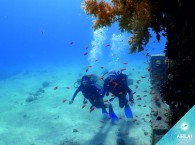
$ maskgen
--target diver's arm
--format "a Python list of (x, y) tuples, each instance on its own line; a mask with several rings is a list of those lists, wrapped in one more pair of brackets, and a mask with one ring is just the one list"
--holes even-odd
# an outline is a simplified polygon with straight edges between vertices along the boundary
[(79, 87), (75, 92), (72, 98), (69, 102), (69, 104), (72, 104), (76, 96), (79, 92), (80, 90), (81, 92), (81, 87)]
[(108, 79), (105, 79), (103, 87), (103, 92), (102, 90), (103, 94), (102, 92), (103, 96), (107, 95), (105, 96), (109, 96), (109, 93), (108, 88), (109, 84)]
[(87, 101), (85, 97), (84, 96), (83, 104), (87, 104), (88, 101)]
[(127, 85), (127, 90), (129, 97), (129, 101), (133, 103), (134, 103), (134, 100), (132, 91)]

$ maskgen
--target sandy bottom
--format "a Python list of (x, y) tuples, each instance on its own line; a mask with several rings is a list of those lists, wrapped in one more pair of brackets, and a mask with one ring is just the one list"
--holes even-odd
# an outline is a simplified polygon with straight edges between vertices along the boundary
[[(101, 109), (96, 109), (92, 112), (89, 112), (90, 103), (86, 107), (82, 109), (83, 96), (80, 92), (72, 105), (68, 104), (68, 102), (71, 98), (75, 90), (74, 86), (74, 82), (81, 77), (82, 73), (81, 72), (83, 68), (74, 67), (70, 68), (59, 67), (53, 68), (43, 68), (39, 70), (30, 70), (19, 73), (5, 80), (0, 80), (0, 108), (1, 112), (0, 123), (0, 145), (80, 145), (137, 145), (151, 145), (151, 134), (152, 130), (150, 121), (151, 119), (151, 107), (150, 84), (148, 78), (148, 73), (146, 67), (135, 66), (133, 70), (130, 71), (126, 70), (127, 74), (129, 74), (129, 78), (133, 79), (134, 83), (130, 86), (133, 92), (137, 92), (134, 94), (135, 104), (131, 107), (134, 117), (133, 119), (127, 119), (124, 114), (124, 109), (119, 108), (117, 98), (112, 102), (115, 112), (120, 119), (116, 121), (113, 121), (101, 113)], [(27, 101), (25, 100), (31, 96), (32, 101)], [(104, 97), (105, 101), (111, 97)], [(53, 87), (59, 86), (56, 90)], [(146, 76), (146, 78), (142, 78), (141, 76)], [(140, 79), (139, 83), (135, 82)], [(64, 99), (68, 100), (63, 103)], [(139, 96), (141, 100), (137, 99)]]

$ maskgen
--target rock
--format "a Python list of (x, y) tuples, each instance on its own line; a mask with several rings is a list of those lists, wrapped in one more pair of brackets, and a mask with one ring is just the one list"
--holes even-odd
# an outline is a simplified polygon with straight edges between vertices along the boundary
[(77, 129), (73, 129), (73, 132), (78, 132), (78, 130)]
[(24, 113), (23, 118), (27, 118), (27, 115), (25, 114)]
[(126, 145), (124, 140), (120, 138), (119, 137), (116, 141), (117, 145)]
[(148, 132), (144, 132), (144, 135), (148, 135)]
[(43, 93), (46, 93), (44, 92), (46, 91), (41, 88), (40, 88), (35, 92), (34, 96), (38, 96)]
[(50, 84), (50, 82), (44, 81), (42, 84), (42, 88), (47, 88)]
[(31, 102), (37, 100), (37, 97), (34, 96), (30, 96), (26, 98), (26, 102), (30, 103)]

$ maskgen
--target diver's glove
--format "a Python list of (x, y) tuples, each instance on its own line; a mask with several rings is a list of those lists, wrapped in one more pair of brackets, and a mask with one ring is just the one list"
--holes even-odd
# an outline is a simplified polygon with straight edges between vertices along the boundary
[(134, 101), (132, 92), (130, 93), (129, 94), (129, 103), (130, 101), (133, 105), (134, 103)]
[(134, 104), (134, 100), (135, 99), (131, 98), (128, 100), (133, 104)]
[(88, 102), (88, 101), (84, 99), (83, 102), (83, 104), (87, 104)]

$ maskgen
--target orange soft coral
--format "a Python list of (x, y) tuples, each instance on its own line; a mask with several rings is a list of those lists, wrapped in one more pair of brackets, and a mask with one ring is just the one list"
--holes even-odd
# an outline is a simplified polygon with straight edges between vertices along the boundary
[(133, 34), (133, 35), (129, 41), (128, 41), (131, 46), (130, 53), (143, 50), (143, 46), (149, 41), (150, 34), (149, 36), (148, 28), (150, 24), (152, 17), (150, 9), (150, 6), (147, 0), (113, 0), (109, 3), (104, 1), (105, 0), (96, 1), (98, 0), (84, 0), (82, 7), (88, 15), (92, 15), (96, 18), (93, 24), (93, 29), (97, 29), (104, 26), (109, 26), (116, 21), (120, 22), (119, 23), (119, 26), (121, 31), (127, 31)]

